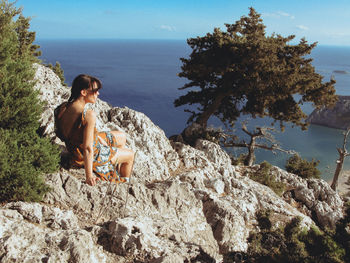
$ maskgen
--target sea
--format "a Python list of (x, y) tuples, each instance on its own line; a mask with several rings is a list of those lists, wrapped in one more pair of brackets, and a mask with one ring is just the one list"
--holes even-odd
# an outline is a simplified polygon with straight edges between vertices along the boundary
[[(100, 93), (100, 98), (117, 107), (127, 107), (144, 113), (169, 136), (180, 133), (185, 128), (189, 114), (184, 111), (187, 107), (174, 107), (173, 103), (176, 98), (185, 94), (187, 90), (179, 90), (188, 80), (177, 76), (181, 69), (182, 62), (179, 58), (187, 58), (192, 51), (185, 40), (108, 40), (102, 39), (86, 40), (40, 39), (36, 41), (42, 52), (40, 59), (46, 64), (59, 62), (64, 71), (65, 82), (70, 86), (74, 77), (82, 73), (95, 76), (102, 81), (103, 87)], [(313, 159), (320, 161), (318, 167), (324, 180), (329, 180), (333, 177), (338, 157), (337, 147), (342, 147), (344, 131), (311, 124), (306, 132), (299, 128), (288, 125), (284, 132), (280, 132), (277, 125), (271, 134), (284, 150), (293, 150), (309, 161)], [(336, 90), (338, 95), (350, 95), (350, 47), (330, 46), (324, 46), (320, 45), (315, 48), (310, 56), (313, 60), (312, 64), (318, 73), (324, 76), (324, 81), (329, 81), (332, 76), (336, 81)], [(265, 160), (282, 168), (290, 155), (286, 153), (256, 149), (256, 164)], [(250, 130), (254, 130), (256, 126), (270, 126), (272, 120), (267, 118), (261, 119), (253, 119), (249, 116), (242, 116), (237, 122), (237, 126), (234, 131), (241, 139), (248, 141), (240, 127), (240, 122), (245, 121)], [(304, 112), (310, 114), (313, 110), (312, 105), (306, 103), (303, 107)], [(227, 150), (238, 156), (245, 149), (231, 148)], [(209, 124), (215, 127), (223, 126), (217, 119), (212, 118)], [(350, 170), (350, 155), (345, 161), (344, 170)]]

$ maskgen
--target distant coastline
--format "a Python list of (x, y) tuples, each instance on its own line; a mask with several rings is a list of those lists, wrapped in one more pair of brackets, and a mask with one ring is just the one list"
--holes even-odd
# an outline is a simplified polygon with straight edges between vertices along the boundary
[(333, 70), (333, 73), (340, 74), (349, 74), (349, 72), (345, 70)]

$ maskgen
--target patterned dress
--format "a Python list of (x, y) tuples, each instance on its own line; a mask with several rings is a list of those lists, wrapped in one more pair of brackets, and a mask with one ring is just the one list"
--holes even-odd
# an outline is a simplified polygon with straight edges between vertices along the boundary
[[(116, 154), (118, 150), (116, 146), (117, 143), (115, 138), (110, 131), (98, 132), (95, 126), (94, 130), (93, 149), (93, 170), (100, 178), (102, 180), (118, 183), (125, 182), (125, 179), (120, 177), (116, 169), (117, 163), (113, 164), (111, 161), (112, 157)], [(60, 105), (55, 111), (56, 135), (65, 142), (68, 150), (72, 155), (72, 164), (75, 166), (82, 167), (84, 166), (83, 151), (83, 133), (85, 126), (86, 111), (93, 110), (92, 103), (87, 103), (84, 107), (81, 118), (77, 122), (77, 124), (73, 125), (72, 131), (66, 139), (60, 131), (57, 119), (59, 120), (59, 114), (62, 110), (61, 107), (67, 107), (67, 104)]]

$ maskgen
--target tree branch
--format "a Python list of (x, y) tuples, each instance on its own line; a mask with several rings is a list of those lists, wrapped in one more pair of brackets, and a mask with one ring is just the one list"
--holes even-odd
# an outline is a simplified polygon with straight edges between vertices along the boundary
[[(262, 148), (262, 149), (274, 151), (276, 150), (290, 154), (297, 154), (297, 152), (293, 150), (286, 150), (280, 147), (279, 145), (273, 144), (271, 146), (267, 145), (259, 144), (254, 144), (254, 147), (258, 148)], [(237, 143), (233, 142), (228, 142), (230, 143), (222, 143), (222, 146), (225, 147), (249, 147), (249, 144), (242, 142)]]

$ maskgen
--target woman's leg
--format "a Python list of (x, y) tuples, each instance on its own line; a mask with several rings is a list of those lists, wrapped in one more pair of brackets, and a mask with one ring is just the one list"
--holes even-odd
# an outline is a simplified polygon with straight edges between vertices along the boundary
[(116, 155), (113, 157), (111, 161), (115, 163), (116, 161), (118, 165), (118, 171), (121, 177), (130, 177), (132, 170), (134, 159), (134, 153), (132, 150), (125, 148), (119, 148), (117, 151)]
[(112, 134), (115, 138), (117, 143), (116, 147), (121, 148), (125, 148), (126, 142), (126, 134), (124, 132), (113, 130), (115, 131), (111, 131)]
[[(119, 149), (117, 150), (125, 148), (126, 142), (126, 134), (123, 132), (115, 130), (114, 130), (110, 133), (115, 137), (116, 143), (116, 147)], [(121, 174), (121, 164), (118, 158), (117, 169), (118, 173)], [(114, 162), (115, 164), (115, 161)]]

